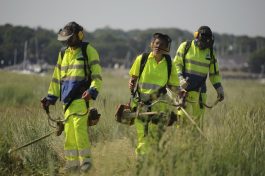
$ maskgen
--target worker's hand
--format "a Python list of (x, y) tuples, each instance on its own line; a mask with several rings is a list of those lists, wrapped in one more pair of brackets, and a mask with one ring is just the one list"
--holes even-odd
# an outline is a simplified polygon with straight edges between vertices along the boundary
[(224, 99), (224, 91), (222, 86), (221, 86), (216, 89), (217, 93), (217, 98), (219, 101), (223, 101)]
[(92, 100), (90, 99), (96, 100), (96, 99), (98, 95), (98, 91), (94, 88), (92, 87), (88, 89), (82, 94), (82, 98), (86, 101)]
[(178, 93), (179, 98), (183, 98), (187, 96), (188, 92), (184, 89), (180, 89)]
[(49, 112), (49, 107), (52, 103), (46, 98), (48, 97), (44, 97), (41, 101), (41, 105), (43, 109), (47, 112)]
[(180, 106), (184, 108), (186, 108), (186, 98), (188, 94), (188, 92), (184, 89), (180, 89), (178, 93), (178, 101)]
[(137, 77), (131, 77), (128, 84), (129, 88), (131, 91), (134, 90), (134, 89), (136, 85)]
[(180, 85), (181, 89), (187, 90), (186, 89), (188, 85), (188, 84), (186, 80), (187, 79), (180, 79)]
[(82, 97), (85, 101), (89, 101), (91, 98), (91, 96), (88, 91), (86, 91), (82, 94)]

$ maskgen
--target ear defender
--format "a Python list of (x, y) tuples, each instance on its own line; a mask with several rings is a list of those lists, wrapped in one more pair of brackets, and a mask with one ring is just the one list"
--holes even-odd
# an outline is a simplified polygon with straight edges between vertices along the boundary
[(79, 31), (78, 33), (78, 37), (81, 42), (84, 38), (84, 34), (83, 31)]
[(195, 32), (194, 33), (194, 37), (195, 39), (198, 38), (199, 34), (199, 32), (197, 31)]

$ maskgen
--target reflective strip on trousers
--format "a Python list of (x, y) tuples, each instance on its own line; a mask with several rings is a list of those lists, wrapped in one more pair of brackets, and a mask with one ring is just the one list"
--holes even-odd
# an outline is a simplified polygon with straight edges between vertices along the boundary
[[(80, 162), (80, 166), (81, 165), (88, 162), (90, 163), (92, 162), (91, 157), (91, 151), (88, 149), (84, 149), (86, 150), (82, 150), (78, 152), (77, 150), (65, 150), (64, 153), (65, 151), (65, 155), (66, 163), (67, 167), (79, 166), (79, 162)], [(78, 154), (79, 152), (79, 156)]]
[(91, 151), (88, 149), (84, 149), (86, 150), (80, 150), (79, 152), (79, 156), (82, 157), (90, 157), (91, 155)]
[(91, 163), (91, 151), (88, 149), (84, 149), (86, 150), (80, 150), (79, 153), (80, 164), (82, 165), (83, 164), (89, 162)]
[(78, 153), (78, 150), (65, 150), (64, 152), (66, 160), (78, 160), (78, 155), (79, 157)]

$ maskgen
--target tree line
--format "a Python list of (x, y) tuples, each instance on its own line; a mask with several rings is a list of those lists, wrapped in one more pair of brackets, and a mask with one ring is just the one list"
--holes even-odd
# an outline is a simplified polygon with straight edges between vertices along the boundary
[[(117, 63), (126, 67), (130, 67), (130, 65), (136, 56), (142, 52), (148, 51), (152, 34), (156, 32), (161, 32), (169, 35), (172, 39), (171, 51), (170, 53), (172, 57), (175, 56), (176, 50), (180, 43), (186, 40), (191, 40), (193, 36), (192, 32), (187, 31), (174, 28), (157, 28), (142, 30), (135, 30), (125, 31), (106, 27), (90, 32), (85, 31), (85, 40), (90, 42), (99, 52), (101, 60), (101, 64), (105, 67), (111, 67)], [(57, 41), (57, 33), (40, 27), (36, 28), (32, 28), (24, 26), (14, 26), (10, 24), (6, 24), (4, 25), (0, 25), (0, 67), (4, 67), (22, 63), (25, 58), (31, 63), (42, 63), (55, 64), (58, 56), (58, 52), (63, 45)], [(245, 60), (249, 66), (249, 70), (253, 72), (260, 72), (260, 71), (265, 63), (265, 37), (259, 37), (237, 36), (234, 35), (214, 33), (215, 37), (215, 49), (219, 57), (224, 59), (228, 58), (241, 59)]]

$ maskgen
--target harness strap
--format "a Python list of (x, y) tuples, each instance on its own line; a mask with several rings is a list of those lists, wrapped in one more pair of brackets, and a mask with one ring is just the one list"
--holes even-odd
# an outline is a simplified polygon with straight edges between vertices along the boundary
[(182, 57), (183, 63), (183, 67), (182, 72), (184, 79), (186, 76), (186, 60), (185, 62), (186, 58), (186, 55), (188, 51), (191, 46), (192, 41), (188, 40), (186, 43), (184, 50), (184, 52)]
[[(91, 84), (92, 78), (91, 80), (91, 76), (92, 75), (88, 76), (89, 75), (88, 73), (88, 69), (90, 69), (90, 68), (89, 66), (87, 70), (88, 63), (87, 47), (89, 44), (89, 42), (82, 42), (81, 44), (81, 48), (82, 54), (84, 58), (84, 67), (85, 79), (87, 79), (87, 83), (90, 84)], [(65, 106), (64, 111), (65, 113), (66, 111), (74, 100), (75, 100), (76, 97), (74, 95)], [(62, 47), (61, 52), (61, 56), (62, 60), (63, 60), (65, 52), (65, 50), (68, 48), (66, 47)], [(89, 106), (89, 102), (86, 102), (87, 109)], [(60, 93), (61, 91), (61, 82), (60, 84)], [(60, 94), (60, 101), (61, 99), (61, 92)], [(89, 84), (88, 86), (90, 86)]]

